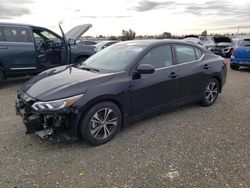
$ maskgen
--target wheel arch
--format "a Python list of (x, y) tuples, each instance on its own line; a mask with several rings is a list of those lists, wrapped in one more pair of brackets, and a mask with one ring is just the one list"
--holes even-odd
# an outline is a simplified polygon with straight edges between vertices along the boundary
[(116, 96), (110, 95), (104, 95), (106, 96), (101, 96), (93, 99), (88, 102), (84, 105), (84, 108), (81, 108), (79, 113), (78, 118), (76, 125), (76, 129), (75, 130), (78, 135), (79, 133), (80, 123), (82, 118), (83, 118), (86, 112), (91, 108), (97, 104), (103, 102), (111, 102), (118, 106), (119, 110), (120, 109), (122, 116), (122, 127), (127, 125), (128, 119), (128, 114), (126, 109), (122, 103)]
[(219, 93), (221, 93), (222, 89), (222, 83), (221, 78), (217, 75), (215, 75), (210, 78), (212, 79), (213, 78), (217, 80), (219, 84)]

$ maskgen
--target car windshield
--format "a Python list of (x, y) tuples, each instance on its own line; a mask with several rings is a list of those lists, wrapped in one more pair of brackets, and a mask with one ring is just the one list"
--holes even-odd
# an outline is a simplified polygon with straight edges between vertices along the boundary
[(250, 39), (244, 39), (246, 40), (242, 40), (242, 43), (241, 41), (240, 46), (250, 46)]
[(133, 43), (124, 43), (122, 44), (117, 44), (108, 48), (105, 49), (95, 54), (89, 58), (78, 67), (81, 68), (87, 68), (104, 71), (113, 72), (124, 70), (137, 56), (141, 51), (145, 49), (145, 47), (143, 46), (133, 45)]

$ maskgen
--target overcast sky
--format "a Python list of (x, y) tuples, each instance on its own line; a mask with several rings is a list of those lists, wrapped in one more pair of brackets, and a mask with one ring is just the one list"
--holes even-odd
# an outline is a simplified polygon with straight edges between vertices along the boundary
[(250, 0), (201, 0), (197, 1), (191, 0), (127, 0), (0, 0), (0, 22), (8, 22), (27, 23), (35, 25), (47, 27), (58, 32), (58, 24), (61, 20), (66, 31), (75, 25), (87, 23), (92, 23), (93, 27), (88, 31), (87, 35), (96, 35), (100, 34), (109, 35), (119, 35), (122, 29), (132, 29), (138, 34), (159, 34), (166, 31), (175, 34), (200, 33), (207, 28), (209, 33), (222, 32), (237, 32), (237, 27), (240, 26), (240, 32), (250, 32)]

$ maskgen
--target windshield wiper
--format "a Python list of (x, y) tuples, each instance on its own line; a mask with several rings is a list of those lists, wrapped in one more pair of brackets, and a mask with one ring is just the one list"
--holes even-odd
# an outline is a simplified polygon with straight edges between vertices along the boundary
[(100, 70), (90, 67), (85, 66), (82, 66), (78, 68), (80, 69), (90, 71), (100, 72)]

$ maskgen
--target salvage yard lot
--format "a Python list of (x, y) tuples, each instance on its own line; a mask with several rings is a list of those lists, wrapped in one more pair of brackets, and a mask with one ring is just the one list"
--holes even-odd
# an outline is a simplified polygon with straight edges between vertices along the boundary
[(35, 135), (25, 135), (25, 129), (20, 118), (15, 115), (14, 105), (16, 88), (26, 80), (22, 79), (9, 81), (0, 91), (0, 187), (85, 187), (215, 187), (249, 187), (250, 183), (250, 69), (242, 69), (238, 71), (228, 70), (227, 82), (215, 105), (207, 108), (201, 107), (197, 104), (191, 104), (137, 122), (121, 130), (117, 136), (109, 143), (96, 147), (91, 147), (82, 142), (56, 143), (41, 139)]

